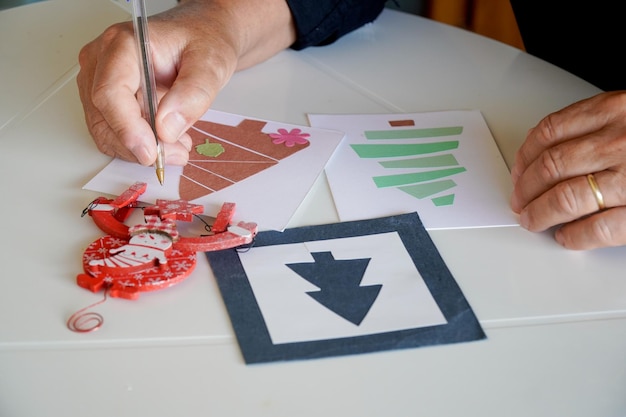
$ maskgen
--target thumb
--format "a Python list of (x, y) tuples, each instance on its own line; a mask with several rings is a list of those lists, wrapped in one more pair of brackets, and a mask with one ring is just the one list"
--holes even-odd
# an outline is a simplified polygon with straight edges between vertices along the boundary
[[(203, 48), (193, 50), (189, 48), (182, 53), (178, 74), (170, 89), (163, 97), (159, 105), (156, 123), (160, 139), (167, 143), (175, 143), (209, 108), (218, 93), (227, 82), (235, 71), (237, 60), (234, 54), (221, 54), (214, 50), (207, 50)], [(224, 59), (228, 55), (232, 57)]]

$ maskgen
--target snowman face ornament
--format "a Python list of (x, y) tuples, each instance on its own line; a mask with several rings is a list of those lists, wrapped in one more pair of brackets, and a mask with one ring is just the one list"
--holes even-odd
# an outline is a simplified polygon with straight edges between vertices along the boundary
[(90, 259), (88, 270), (91, 273), (101, 272), (104, 268), (110, 275), (122, 275), (130, 273), (133, 267), (132, 271), (141, 270), (151, 266), (158, 266), (168, 263), (167, 257), (171, 251), (173, 242), (171, 237), (162, 234), (155, 231), (153, 232), (142, 232), (131, 237), (128, 243), (118, 248), (113, 248), (109, 249), (110, 257), (104, 257), (100, 259)]
[[(141, 231), (129, 234), (128, 238), (121, 238), (108, 235), (97, 239), (88, 246), (83, 255), (83, 266), (85, 273), (77, 275), (77, 285), (95, 292), (105, 288), (111, 296), (129, 299), (136, 299), (140, 292), (151, 291), (172, 286), (186, 278), (193, 270), (196, 264), (196, 252), (174, 248), (174, 239), (161, 231), (153, 229), (144, 230), (145, 224), (131, 226), (130, 230), (141, 229)], [(174, 221), (165, 221), (173, 223), (168, 227), (175, 227)]]
[(150, 247), (164, 251), (172, 246), (172, 239), (164, 236), (157, 232), (145, 232), (131, 237), (129, 244)]
[(193, 215), (202, 213), (204, 207), (179, 200), (174, 201), (158, 200), (156, 205), (144, 208), (144, 222), (128, 227), (123, 223), (129, 216), (138, 198), (146, 189), (145, 183), (136, 183), (116, 199), (112, 200), (102, 197), (95, 199), (85, 211), (107, 235), (94, 240), (83, 252), (83, 272), (77, 276), (77, 285), (95, 292), (105, 289), (110, 296), (136, 300), (140, 293), (169, 287), (182, 281), (190, 275), (196, 264), (196, 252), (219, 250), (251, 244), (257, 231), (257, 224), (240, 222), (236, 225), (230, 226), (235, 207), (234, 203), (224, 203), (214, 222), (212, 233), (206, 236), (179, 236), (176, 221), (192, 221)]

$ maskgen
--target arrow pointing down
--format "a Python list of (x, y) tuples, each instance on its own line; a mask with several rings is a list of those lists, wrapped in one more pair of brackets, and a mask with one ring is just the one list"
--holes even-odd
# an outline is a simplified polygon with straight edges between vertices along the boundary
[(358, 326), (364, 319), (377, 297), (382, 287), (381, 284), (365, 286), (360, 285), (363, 276), (371, 258), (343, 260), (335, 260), (331, 252), (317, 252), (311, 254), (315, 261), (311, 263), (303, 263), (285, 264), (289, 268), (308, 281), (320, 288), (319, 290), (306, 293), (316, 301), (335, 313)]

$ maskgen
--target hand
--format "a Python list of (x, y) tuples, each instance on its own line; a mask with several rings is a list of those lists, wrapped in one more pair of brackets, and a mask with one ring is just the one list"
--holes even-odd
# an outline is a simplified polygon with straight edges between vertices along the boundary
[[(149, 19), (152, 54), (159, 102), (156, 118), (157, 133), (164, 146), (166, 164), (183, 165), (187, 163), (192, 142), (186, 131), (206, 112), (218, 93), (235, 71), (258, 63), (290, 45), (295, 39), (295, 31), (288, 6), (284, 0), (263, 0), (262, 7), (259, 0), (189, 0), (170, 10)], [(97, 38), (83, 47), (79, 55), (80, 71), (76, 79), (88, 129), (99, 150), (105, 154), (146, 165), (154, 163), (157, 155), (154, 135), (149, 125), (141, 115), (141, 109), (137, 97), (140, 86), (140, 72), (132, 24), (128, 22), (113, 25)]]
[[(544, 118), (537, 126), (530, 130), (525, 141), (517, 153), (512, 173), (514, 189), (511, 199), (512, 210), (520, 214), (520, 225), (531, 231), (538, 232), (561, 224), (555, 234), (555, 238), (559, 244), (571, 249), (589, 249), (626, 244), (626, 91), (602, 93), (590, 98), (573, 104)], [(603, 197), (605, 207), (602, 211), (587, 179), (587, 174), (593, 174)]]

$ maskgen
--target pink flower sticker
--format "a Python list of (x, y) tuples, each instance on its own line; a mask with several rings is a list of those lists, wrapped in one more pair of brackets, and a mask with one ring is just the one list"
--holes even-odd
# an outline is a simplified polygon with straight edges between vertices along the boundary
[(271, 141), (275, 144), (284, 144), (288, 147), (292, 147), (297, 144), (301, 144), (299, 145), (310, 143), (306, 138), (310, 137), (310, 133), (303, 133), (300, 128), (295, 128), (289, 131), (283, 128), (279, 128), (277, 133), (272, 133), (268, 135), (274, 140)]

